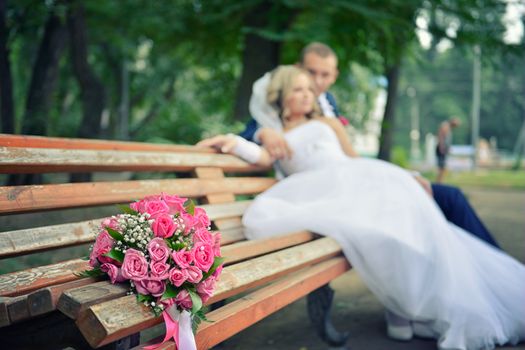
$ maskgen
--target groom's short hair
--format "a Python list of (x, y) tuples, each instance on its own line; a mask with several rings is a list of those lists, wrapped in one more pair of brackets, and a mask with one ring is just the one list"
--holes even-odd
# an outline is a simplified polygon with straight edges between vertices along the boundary
[(319, 42), (312, 42), (306, 46), (302, 49), (300, 59), (302, 64), (303, 63), (307, 54), (312, 53), (314, 53), (321, 57), (325, 58), (331, 56), (335, 57), (337, 60), (337, 57), (335, 51), (327, 45)]

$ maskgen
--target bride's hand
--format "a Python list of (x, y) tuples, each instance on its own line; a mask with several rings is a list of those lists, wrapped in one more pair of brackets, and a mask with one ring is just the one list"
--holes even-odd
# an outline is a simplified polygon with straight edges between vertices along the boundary
[(237, 145), (237, 140), (235, 136), (231, 134), (225, 135), (219, 135), (206, 139), (202, 140), (195, 145), (201, 147), (211, 147), (216, 149), (224, 153), (232, 153), (233, 148)]

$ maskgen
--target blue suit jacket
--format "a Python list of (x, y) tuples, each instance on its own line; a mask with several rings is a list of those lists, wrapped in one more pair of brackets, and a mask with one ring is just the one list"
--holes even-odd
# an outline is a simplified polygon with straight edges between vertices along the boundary
[[(251, 118), (246, 125), (245, 129), (238, 135), (250, 141), (254, 141), (254, 135), (257, 130), (260, 126), (253, 118)], [(340, 116), (334, 96), (328, 92), (327, 91), (326, 96), (326, 97), (328, 101), (332, 107), (336, 116)]]

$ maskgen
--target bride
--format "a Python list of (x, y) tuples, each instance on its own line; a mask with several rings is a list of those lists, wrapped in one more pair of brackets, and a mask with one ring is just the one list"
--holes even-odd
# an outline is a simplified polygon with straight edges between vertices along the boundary
[[(307, 230), (332, 237), (339, 242), (346, 257), (369, 288), (389, 311), (408, 320), (415, 334), (436, 338), (440, 349), (490, 349), (506, 343), (514, 344), (525, 338), (525, 266), (508, 255), (488, 245), (448, 222), (430, 197), (408, 172), (392, 164), (374, 159), (357, 158), (345, 131), (340, 123), (333, 119), (319, 117), (309, 74), (294, 66), (282, 66), (274, 71), (268, 91), (268, 101), (279, 111), (286, 139), (293, 151), (293, 158), (278, 161), (280, 167), (287, 177), (256, 198), (245, 214), (243, 221), (248, 239), (257, 239), (299, 230)], [(263, 148), (234, 135), (221, 135), (201, 142), (199, 145), (217, 147), (222, 151), (236, 154), (253, 163), (269, 166), (274, 161)]]

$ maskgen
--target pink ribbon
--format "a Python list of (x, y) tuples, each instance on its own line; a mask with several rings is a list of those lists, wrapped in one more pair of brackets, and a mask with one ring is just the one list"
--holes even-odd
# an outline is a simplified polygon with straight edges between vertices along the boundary
[(179, 312), (174, 304), (167, 309), (162, 314), (164, 319), (166, 330), (166, 334), (163, 341), (161, 343), (144, 347), (143, 350), (154, 350), (173, 337), (178, 350), (197, 350), (195, 340), (191, 326), (191, 317), (188, 311)]

